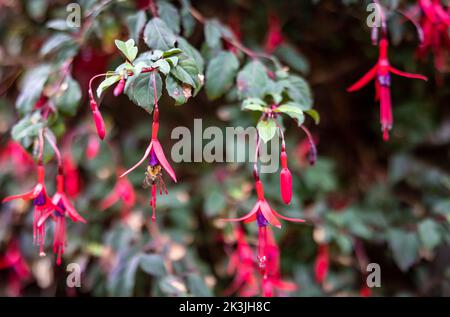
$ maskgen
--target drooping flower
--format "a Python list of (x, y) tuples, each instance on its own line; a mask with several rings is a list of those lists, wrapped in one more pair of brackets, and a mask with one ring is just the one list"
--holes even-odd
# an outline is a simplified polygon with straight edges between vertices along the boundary
[(448, 29), (450, 25), (450, 16), (443, 8), (440, 0), (418, 0), (418, 6), (423, 12), (420, 22), (421, 27), (423, 31), (423, 41), (417, 50), (417, 54), (420, 59), (425, 59), (428, 53), (431, 52), (434, 56), (434, 60), (435, 68), (442, 73), (445, 69), (445, 60), (446, 54), (450, 49), (450, 36), (448, 32)]
[[(100, 111), (99, 111), (97, 103), (94, 98), (92, 90), (92, 88), (89, 88), (89, 92), (88, 90), (90, 101), (90, 105), (95, 124), (97, 132), (99, 138), (103, 140), (106, 134), (106, 130), (103, 118)], [(92, 80), (99, 76), (94, 76), (91, 80), (89, 86), (91, 87)]]
[(375, 79), (375, 85), (376, 93), (375, 100), (380, 102), (380, 117), (381, 129), (383, 134), (383, 138), (386, 142), (389, 138), (389, 132), (392, 128), (393, 122), (391, 99), (391, 73), (401, 76), (409, 78), (419, 79), (427, 81), (427, 77), (417, 74), (406, 73), (395, 68), (390, 65), (388, 57), (388, 40), (384, 38), (380, 40), (379, 47), (379, 58), (377, 64), (359, 80), (357, 82), (347, 89), (347, 91), (352, 92), (360, 89), (369, 83), (373, 79)]
[(93, 159), (98, 155), (100, 148), (100, 143), (98, 139), (93, 135), (89, 135), (88, 140), (86, 151), (86, 157), (88, 160), (92, 160)]
[(227, 270), (227, 275), (234, 275), (234, 278), (230, 286), (225, 290), (224, 295), (228, 296), (236, 292), (240, 296), (246, 297), (255, 296), (259, 291), (258, 280), (256, 274), (255, 257), (252, 249), (246, 240), (243, 230), (239, 227), (235, 227), (234, 231), (236, 238), (236, 250), (231, 254)]
[(119, 80), (118, 84), (115, 87), (113, 91), (114, 96), (119, 96), (123, 92), (125, 85), (125, 79), (123, 77)]
[(258, 221), (258, 224), (263, 223), (270, 224), (278, 228), (281, 228), (281, 224), (278, 219), (279, 218), (287, 221), (296, 222), (306, 222), (302, 219), (292, 218), (286, 217), (280, 214), (270, 207), (264, 196), (264, 192), (262, 182), (258, 179), (256, 182), (257, 202), (249, 213), (242, 217), (238, 218), (223, 219), (223, 221), (233, 222), (242, 221), (245, 223), (253, 222), (254, 221)]
[(49, 197), (48, 197), (45, 185), (45, 171), (44, 166), (38, 164), (38, 181), (34, 188), (30, 191), (22, 194), (10, 196), (3, 199), (3, 202), (8, 202), (20, 198), (24, 200), (32, 200), (34, 207), (33, 234), (33, 240), (35, 244), (39, 245), (40, 251), (40, 256), (45, 256), (44, 248), (45, 240), (45, 224), (43, 221), (39, 226), (38, 223), (39, 219), (45, 214), (49, 212), (57, 210), (57, 211), (62, 212), (62, 209), (53, 203)]
[[(127, 177), (119, 177), (113, 189), (109, 195), (103, 199), (100, 204), (100, 208), (104, 210), (109, 208), (113, 205), (120, 201), (122, 202), (122, 211), (121, 213), (122, 217), (126, 217), (129, 213), (131, 209), (135, 205), (136, 197), (134, 189), (132, 185), (129, 181)], [(118, 176), (124, 173), (121, 167), (118, 171)]]
[(281, 280), (280, 253), (279, 247), (278, 247), (274, 238), (273, 233), (271, 229), (265, 226), (265, 234), (267, 237), (266, 242), (264, 246), (264, 252), (266, 260), (266, 264), (262, 275), (263, 293), (263, 297), (272, 297), (276, 295), (283, 296), (287, 292), (292, 292), (297, 289), (297, 285), (290, 281)]
[(316, 281), (320, 284), (325, 280), (328, 274), (329, 266), (329, 252), (328, 245), (326, 244), (321, 244), (318, 248), (317, 256), (315, 262), (314, 268)]
[(8, 269), (10, 270), (8, 278), (8, 286), (7, 291), (10, 296), (19, 296), (24, 282), (29, 280), (31, 276), (31, 272), (29, 267), (23, 256), (17, 239), (13, 238), (9, 242), (7, 246), (6, 251), (4, 255), (0, 256), (0, 270)]
[(282, 169), (280, 173), (280, 190), (282, 199), (285, 204), (289, 205), (291, 201), (292, 197), (292, 176), (290, 170), (288, 169), (287, 162), (287, 155), (284, 147), (282, 147), (281, 156), (281, 163)]
[(79, 171), (74, 159), (73, 158), (71, 153), (68, 150), (63, 157), (63, 162), (65, 173), (65, 186), (66, 192), (69, 197), (73, 198), (77, 197), (81, 190), (81, 179)]
[(18, 143), (14, 141), (9, 140), (4, 147), (1, 148), (0, 153), (0, 162), (3, 170), (6, 168), (19, 177), (23, 177), (34, 167), (34, 163), (33, 159), (29, 153)]
[(66, 216), (69, 216), (72, 221), (86, 223), (86, 221), (75, 209), (68, 198), (64, 190), (64, 176), (60, 173), (57, 177), (57, 190), (52, 199), (53, 204), (60, 208), (57, 210), (51, 210), (43, 214), (38, 221), (38, 226), (43, 225), (47, 219), (51, 216), (55, 222), (53, 252), (57, 254), (57, 258), (56, 262), (58, 266), (61, 264), (61, 257), (64, 252), (66, 244)]
[(166, 187), (162, 178), (162, 170), (166, 171), (176, 184), (177, 181), (176, 176), (164, 153), (161, 145), (157, 137), (159, 126), (158, 118), (159, 114), (158, 108), (155, 107), (153, 115), (152, 132), (152, 136), (149, 144), (141, 160), (135, 164), (132, 168), (123, 173), (120, 177), (123, 177), (131, 172), (144, 162), (148, 157), (148, 164), (143, 185), (144, 188), (151, 187), (151, 197), (150, 204), (152, 208), (152, 221), (156, 221), (156, 204), (157, 188), (162, 196), (163, 191), (167, 194), (168, 192)]
[(284, 40), (281, 29), (281, 24), (278, 15), (271, 13), (268, 17), (268, 30), (264, 46), (264, 51), (268, 54), (273, 54), (280, 44), (282, 44)]

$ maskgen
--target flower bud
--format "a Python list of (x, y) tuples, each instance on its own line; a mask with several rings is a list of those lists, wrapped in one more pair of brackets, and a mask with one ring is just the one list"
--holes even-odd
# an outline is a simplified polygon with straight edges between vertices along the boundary
[(281, 195), (282, 199), (285, 204), (290, 204), (292, 197), (292, 177), (291, 173), (288, 168), (284, 168), (281, 170), (280, 177), (280, 183)]
[(103, 140), (105, 136), (106, 133), (104, 121), (100, 112), (97, 109), (93, 111), (93, 114), (96, 127), (99, 138)]
[(290, 171), (287, 166), (287, 156), (286, 152), (282, 149), (281, 156), (281, 161), (282, 169), (280, 175), (280, 187), (281, 195), (282, 199), (285, 204), (290, 204), (292, 197), (292, 176)]
[(120, 95), (123, 91), (125, 86), (125, 79), (123, 78), (122, 77), (114, 89), (113, 93), (116, 97)]

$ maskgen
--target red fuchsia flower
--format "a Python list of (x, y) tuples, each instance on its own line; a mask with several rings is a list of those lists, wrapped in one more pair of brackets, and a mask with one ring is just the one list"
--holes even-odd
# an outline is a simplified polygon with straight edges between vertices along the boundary
[(19, 296), (21, 292), (23, 282), (29, 280), (31, 276), (31, 272), (28, 265), (25, 260), (21, 252), (18, 240), (13, 238), (8, 244), (5, 254), (2, 256), (0, 256), (0, 270), (7, 269), (11, 270), (8, 277), (8, 291), (9, 295), (14, 296)]
[(116, 97), (123, 93), (123, 92), (125, 85), (125, 79), (123, 77), (119, 80), (118, 84), (115, 87), (113, 93)]
[(25, 176), (34, 166), (34, 162), (30, 154), (18, 143), (11, 140), (0, 150), (0, 164), (2, 165), (7, 164), (11, 165), (11, 169), (14, 174), (20, 177)]
[(228, 296), (236, 292), (240, 296), (246, 297), (255, 296), (259, 291), (258, 280), (256, 274), (255, 259), (253, 250), (245, 239), (245, 235), (242, 229), (237, 226), (234, 231), (235, 233), (237, 246), (235, 250), (231, 255), (227, 270), (228, 275), (234, 275), (234, 278), (229, 288), (225, 290), (224, 295)]
[(38, 165), (38, 182), (32, 190), (28, 192), (22, 194), (10, 196), (3, 199), (3, 202), (8, 202), (20, 198), (24, 200), (32, 200), (34, 207), (33, 234), (33, 239), (35, 244), (39, 245), (40, 249), (40, 255), (45, 256), (44, 248), (45, 240), (45, 223), (38, 224), (39, 219), (45, 214), (52, 211), (56, 211), (63, 212), (61, 208), (54, 204), (51, 200), (47, 195), (45, 184), (45, 170), (42, 165)]
[(57, 259), (56, 261), (57, 265), (61, 265), (61, 257), (64, 252), (65, 247), (67, 243), (66, 240), (66, 216), (69, 216), (72, 221), (86, 223), (86, 221), (75, 209), (68, 198), (64, 190), (64, 176), (61, 174), (57, 174), (57, 191), (52, 198), (52, 203), (60, 208), (57, 210), (49, 210), (40, 217), (38, 221), (38, 226), (42, 226), (49, 217), (51, 216), (55, 222), (53, 252), (57, 254)]
[(239, 218), (223, 219), (223, 221), (234, 222), (242, 221), (246, 223), (257, 221), (259, 227), (264, 227), (270, 224), (278, 228), (281, 228), (281, 224), (278, 219), (279, 218), (287, 221), (296, 222), (306, 222), (302, 219), (292, 218), (286, 217), (280, 214), (270, 207), (264, 196), (264, 192), (262, 183), (259, 179), (256, 181), (257, 201), (253, 208), (249, 213), (244, 216)]
[(144, 162), (148, 157), (148, 164), (143, 184), (144, 188), (151, 187), (151, 197), (150, 204), (152, 208), (152, 221), (156, 221), (156, 204), (157, 188), (161, 196), (164, 191), (167, 196), (168, 192), (162, 177), (162, 171), (165, 170), (173, 180), (175, 183), (177, 182), (176, 175), (166, 158), (161, 145), (157, 137), (159, 126), (158, 117), (159, 119), (159, 111), (156, 105), (153, 112), (152, 134), (151, 140), (141, 160), (135, 164), (132, 168), (123, 173), (120, 177), (123, 177), (131, 172)]
[(284, 145), (283, 145), (281, 153), (281, 161), (282, 169), (280, 173), (280, 186), (281, 196), (284, 203), (288, 205), (290, 204), (292, 197), (292, 176), (290, 171), (287, 166), (287, 156)]
[(93, 135), (89, 135), (86, 151), (86, 158), (90, 160), (94, 159), (98, 154), (100, 149), (100, 143), (98, 139)]
[[(136, 197), (134, 189), (132, 185), (129, 181), (127, 177), (119, 177), (112, 191), (108, 196), (104, 198), (100, 204), (100, 208), (104, 210), (109, 208), (115, 204), (119, 201), (123, 202), (122, 203), (122, 211), (121, 213), (123, 217), (126, 217), (131, 209), (135, 205)], [(118, 169), (118, 175), (123, 174), (123, 169)]]
[(284, 40), (281, 29), (281, 25), (279, 17), (276, 14), (272, 13), (268, 15), (268, 30), (267, 35), (265, 40), (264, 51), (268, 54), (273, 54), (273, 53), (284, 41)]
[(276, 295), (280, 295), (282, 296), (287, 292), (292, 292), (297, 289), (297, 285), (290, 281), (285, 281), (281, 279), (280, 255), (280, 251), (276, 243), (274, 238), (273, 233), (267, 226), (265, 234), (267, 235), (266, 243), (264, 246), (264, 252), (266, 259), (266, 266), (262, 268), (263, 272), (262, 271), (263, 295), (265, 297), (272, 297)]
[(391, 73), (401, 76), (409, 78), (419, 79), (427, 81), (427, 77), (417, 74), (406, 73), (391, 66), (388, 59), (388, 40), (384, 38), (380, 40), (379, 47), (379, 59), (376, 65), (357, 82), (347, 89), (347, 91), (352, 92), (360, 89), (369, 83), (373, 79), (375, 79), (375, 83), (376, 95), (375, 100), (380, 100), (380, 117), (381, 129), (383, 133), (383, 138), (386, 142), (389, 138), (389, 132), (392, 128), (393, 123), (393, 119), (391, 105)]
[(73, 198), (77, 197), (80, 192), (81, 188), (81, 179), (79, 171), (77, 166), (70, 152), (67, 152), (63, 158), (63, 163), (65, 171), (65, 186), (66, 192), (69, 197)]
[(420, 22), (423, 33), (423, 43), (418, 49), (417, 54), (420, 59), (425, 59), (429, 51), (434, 54), (434, 61), (435, 67), (438, 71), (443, 72), (445, 68), (445, 61), (446, 51), (450, 50), (450, 39), (448, 31), (450, 24), (450, 16), (443, 8), (440, 0), (419, 0), (419, 6), (424, 13)]
[(361, 297), (371, 297), (372, 293), (372, 291), (367, 285), (363, 285), (363, 287), (362, 285), (359, 292), (360, 296)]
[(316, 281), (321, 285), (326, 278), (328, 274), (329, 268), (329, 249), (327, 244), (322, 244), (318, 246), (318, 251), (314, 267)]
[(103, 140), (106, 134), (106, 131), (104, 121), (102, 116), (99, 110), (96, 102), (93, 98), (92, 92), (90, 92), (91, 97), (90, 104), (95, 124), (99, 138)]

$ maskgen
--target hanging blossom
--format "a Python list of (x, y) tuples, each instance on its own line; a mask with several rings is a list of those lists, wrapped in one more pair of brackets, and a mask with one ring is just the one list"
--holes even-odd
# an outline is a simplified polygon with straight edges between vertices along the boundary
[(392, 129), (393, 121), (391, 99), (391, 73), (399, 76), (427, 81), (427, 77), (417, 74), (406, 73), (391, 66), (388, 57), (388, 41), (386, 38), (382, 38), (379, 43), (379, 58), (377, 64), (371, 69), (359, 80), (346, 90), (349, 92), (353, 92), (360, 89), (368, 84), (373, 79), (375, 79), (375, 87), (376, 91), (375, 100), (380, 102), (380, 122), (384, 140), (388, 142), (389, 136), (389, 131)]
[(287, 292), (292, 292), (297, 290), (297, 285), (290, 281), (281, 280), (280, 253), (279, 247), (278, 247), (274, 238), (272, 230), (269, 228), (265, 227), (265, 235), (267, 236), (266, 243), (262, 247), (266, 250), (262, 251), (265, 255), (266, 259), (266, 266), (263, 268), (261, 268), (262, 272), (263, 284), (263, 297), (272, 297), (276, 295), (280, 295), (282, 296)]
[(450, 21), (450, 16), (443, 7), (440, 0), (419, 0), (417, 5), (414, 7), (414, 11), (422, 11), (423, 13), (420, 21), (420, 25), (423, 31), (423, 41), (417, 51), (417, 56), (421, 59), (425, 59), (430, 52), (434, 55), (434, 64), (436, 69), (441, 72), (445, 71), (445, 60), (447, 53), (450, 49), (450, 37), (449, 33)]
[(317, 255), (314, 266), (315, 276), (317, 283), (322, 284), (326, 278), (328, 274), (329, 266), (329, 248), (327, 244), (319, 244)]
[(148, 163), (143, 186), (145, 188), (151, 187), (151, 194), (150, 205), (152, 208), (152, 222), (156, 221), (156, 204), (157, 190), (161, 196), (164, 192), (167, 196), (168, 192), (162, 177), (163, 169), (172, 178), (175, 183), (177, 182), (176, 175), (168, 161), (163, 151), (160, 141), (158, 140), (159, 118), (159, 114), (156, 83), (155, 79), (155, 75), (152, 71), (152, 81), (154, 92), (154, 106), (153, 113), (152, 134), (150, 142), (141, 160), (135, 164), (132, 168), (123, 173), (120, 177), (123, 177), (133, 171), (147, 159), (148, 159)]
[(20, 144), (20, 143), (9, 140), (4, 147), (0, 148), (0, 164), (3, 170), (6, 168), (15, 174), (16, 176), (21, 178), (27, 175), (34, 167), (34, 162), (31, 156)]
[(264, 49), (265, 53), (269, 54), (273, 54), (280, 45), (284, 42), (284, 38), (282, 33), (280, 20), (277, 14), (271, 12), (268, 17), (268, 28), (267, 35), (265, 40)]
[(104, 210), (109, 208), (121, 200), (122, 206), (121, 214), (123, 218), (127, 217), (129, 215), (131, 208), (135, 206), (136, 201), (136, 197), (134, 189), (127, 177), (119, 177), (125, 171), (120, 167), (117, 172), (118, 178), (116, 183), (113, 189), (109, 195), (102, 200), (100, 204), (100, 208)]
[(239, 227), (234, 227), (234, 234), (236, 238), (236, 250), (231, 254), (227, 270), (227, 275), (234, 275), (234, 278), (230, 286), (225, 290), (224, 295), (228, 296), (236, 292), (239, 296), (246, 297), (255, 296), (259, 291), (258, 279), (256, 273), (255, 257), (252, 249), (246, 240), (243, 229)]
[(38, 174), (38, 179), (37, 183), (31, 191), (22, 194), (10, 196), (3, 199), (3, 203), (11, 201), (20, 198), (24, 200), (32, 200), (34, 207), (33, 230), (33, 238), (34, 244), (39, 245), (40, 252), (40, 256), (45, 256), (44, 248), (45, 240), (45, 222), (38, 226), (38, 220), (45, 214), (57, 210), (60, 212), (62, 212), (61, 208), (55, 205), (52, 201), (48, 196), (45, 184), (45, 170), (44, 166), (40, 163), (37, 170)]
[[(288, 221), (302, 223), (306, 220), (286, 217), (280, 214), (271, 207), (264, 196), (264, 192), (263, 185), (259, 177), (258, 166), (260, 140), (259, 135), (257, 137), (254, 168), (253, 173), (255, 181), (255, 185), (257, 196), (257, 200), (251, 211), (242, 217), (238, 218), (222, 219), (227, 222), (238, 222), (242, 221), (245, 223), (256, 222), (258, 226), (258, 246), (257, 259), (258, 265), (263, 281), (263, 290), (268, 289), (262, 293), (266, 296), (271, 296), (273, 288), (279, 282), (279, 263), (273, 262), (275, 257), (278, 261), (279, 254), (275, 254), (277, 250), (276, 245), (269, 227), (271, 225), (281, 229), (280, 219)], [(282, 138), (282, 144), (281, 157), (282, 167), (280, 175), (280, 189), (282, 198), (285, 204), (289, 204), (292, 196), (292, 177), (287, 165), (287, 158), (285, 148), (284, 135), (280, 125), (279, 127)]]
[(17, 239), (14, 238), (9, 241), (4, 255), (0, 255), (0, 270), (10, 270), (8, 275), (7, 290), (10, 296), (18, 296), (20, 295), (23, 283), (29, 280), (31, 276), (31, 272), (29, 267), (21, 252), (19, 242)]
[(57, 177), (57, 190), (52, 199), (53, 204), (60, 208), (57, 210), (51, 210), (41, 216), (38, 222), (38, 226), (43, 226), (46, 220), (51, 216), (55, 223), (53, 247), (53, 252), (57, 254), (56, 264), (61, 265), (61, 257), (64, 252), (66, 244), (66, 219), (67, 215), (73, 222), (79, 222), (86, 223), (86, 221), (75, 209), (68, 198), (64, 188), (65, 181), (61, 170)]

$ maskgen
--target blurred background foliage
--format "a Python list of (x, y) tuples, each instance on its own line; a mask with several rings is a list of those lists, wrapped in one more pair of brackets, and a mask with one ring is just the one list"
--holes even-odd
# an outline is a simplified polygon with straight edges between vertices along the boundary
[[(244, 43), (255, 50), (262, 50), (267, 33), (269, 13), (280, 19), (284, 41), (274, 52), (284, 64), (307, 79), (312, 88), (315, 108), (321, 113), (320, 125), (308, 124), (318, 144), (318, 162), (310, 168), (307, 163), (304, 135), (292, 124), (286, 122), (288, 151), (293, 172), (294, 199), (289, 208), (283, 207), (278, 192), (278, 174), (263, 175), (267, 196), (276, 209), (307, 219), (304, 225), (287, 223), (275, 233), (281, 251), (282, 275), (299, 285), (290, 296), (450, 296), (450, 197), (449, 143), (450, 132), (448, 59), (445, 73), (435, 71), (432, 61), (419, 62), (414, 55), (419, 41), (413, 25), (395, 17), (389, 20), (391, 42), (390, 57), (392, 64), (406, 71), (422, 73), (430, 78), (427, 84), (394, 77), (392, 89), (395, 123), (390, 143), (382, 142), (378, 119), (378, 107), (373, 100), (374, 91), (370, 87), (352, 95), (345, 89), (376, 62), (378, 49), (370, 43), (370, 31), (366, 25), (366, 1), (261, 1), (251, 0), (199, 1), (191, 2), (203, 15), (220, 19), (223, 23), (238, 26)], [(92, 10), (97, 4), (106, 6), (95, 15), (92, 28), (80, 38), (79, 46), (67, 40), (63, 24), (56, 22), (66, 18), (66, 1), (49, 0), (15, 1), (2, 0), (0, 4), (0, 131), (1, 135), (0, 180), (2, 197), (31, 188), (35, 181), (34, 170), (27, 158), (8, 147), (11, 135), (32, 153), (35, 124), (32, 116), (26, 116), (21, 127), (12, 128), (23, 108), (15, 107), (20, 85), (30, 79), (35, 87), (44, 84), (51, 65), (75, 57), (72, 72), (60, 111), (66, 115), (57, 118), (51, 129), (60, 140), (79, 178), (79, 191), (72, 194), (77, 208), (88, 221), (87, 225), (69, 223), (67, 248), (62, 267), (55, 266), (52, 253), (41, 259), (32, 244), (31, 204), (18, 201), (0, 205), (0, 260), (17, 241), (24, 264), (0, 268), (0, 295), (91, 296), (221, 296), (232, 280), (225, 269), (236, 241), (230, 226), (216, 220), (249, 211), (256, 198), (251, 184), (251, 164), (223, 163), (173, 163), (180, 182), (169, 186), (169, 196), (158, 197), (158, 225), (149, 224), (148, 192), (140, 187), (143, 175), (139, 173), (129, 175), (139, 201), (129, 211), (119, 202), (105, 211), (98, 205), (115, 186), (117, 168), (131, 166), (141, 154), (148, 140), (151, 120), (144, 110), (133, 105), (125, 95), (115, 98), (108, 92), (101, 105), (109, 134), (93, 158), (88, 153), (95, 149), (95, 131), (87, 106), (87, 81), (92, 75), (117, 67), (121, 59), (114, 46), (114, 39), (128, 39), (130, 20), (142, 1), (79, 1), (83, 10)], [(175, 107), (167, 95), (162, 97), (161, 139), (166, 149), (171, 149), (170, 131), (178, 125), (192, 129), (194, 117), (203, 119), (203, 126), (254, 126), (256, 118), (226, 97), (210, 102), (203, 91), (182, 107)], [(382, 286), (368, 291), (365, 287), (366, 265), (372, 261), (381, 265)], [(79, 262), (82, 272), (82, 288), (67, 288), (65, 264)], [(214, 53), (201, 48), (203, 32), (198, 24), (188, 39), (206, 56)], [(406, 8), (416, 1), (383, 1), (390, 8)], [(325, 256), (329, 260), (323, 281), (318, 275), (318, 262)], [(249, 244), (255, 244), (256, 226), (245, 225)], [(52, 193), (54, 172), (48, 167), (47, 183)], [(49, 149), (47, 166), (56, 166)], [(35, 71), (31, 79), (22, 75), (31, 68)], [(26, 99), (21, 106), (29, 107)]]

